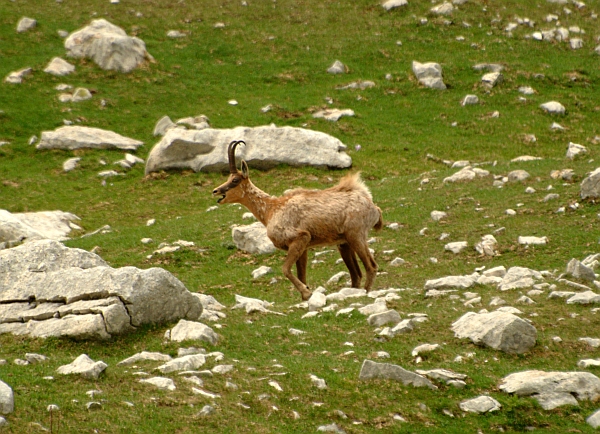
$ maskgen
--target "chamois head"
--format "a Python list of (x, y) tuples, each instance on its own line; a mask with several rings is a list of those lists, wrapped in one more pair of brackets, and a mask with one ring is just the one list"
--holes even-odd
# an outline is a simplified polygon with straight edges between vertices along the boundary
[(248, 167), (246, 162), (242, 160), (241, 165), (241, 172), (236, 168), (235, 159), (235, 150), (238, 144), (246, 145), (244, 141), (238, 140), (240, 141), (232, 141), (228, 147), (228, 157), (230, 174), (228, 180), (223, 184), (213, 190), (213, 196), (222, 196), (216, 201), (220, 204), (227, 203), (239, 203), (239, 199), (244, 196), (244, 189), (238, 187), (248, 181)]

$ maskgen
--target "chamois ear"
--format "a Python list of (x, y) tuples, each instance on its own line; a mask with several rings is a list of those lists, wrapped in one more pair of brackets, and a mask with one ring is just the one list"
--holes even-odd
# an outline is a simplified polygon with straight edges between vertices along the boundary
[(249, 169), (247, 164), (243, 159), (241, 162), (241, 169), (242, 175), (244, 178), (248, 178), (249, 176)]

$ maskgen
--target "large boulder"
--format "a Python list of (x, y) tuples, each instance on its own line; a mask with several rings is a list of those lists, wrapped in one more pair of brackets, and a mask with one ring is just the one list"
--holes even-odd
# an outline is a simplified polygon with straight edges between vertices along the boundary
[(452, 324), (452, 330), (457, 338), (468, 338), (475, 344), (487, 346), (507, 353), (520, 354), (528, 351), (535, 345), (537, 336), (537, 330), (530, 324), (517, 316), (510, 313), (496, 311), (494, 312), (478, 314), (472, 312), (468, 312)]
[(0, 251), (0, 333), (10, 332), (17, 335), (28, 335), (36, 337), (64, 336), (82, 339), (105, 339), (117, 334), (126, 333), (144, 324), (168, 322), (184, 318), (194, 320), (199, 318), (202, 312), (201, 300), (188, 291), (182, 283), (166, 270), (158, 268), (143, 270), (133, 267), (111, 268), (97, 255), (78, 249), (68, 248), (56, 241), (43, 240), (24, 244), (18, 247)]
[(580, 194), (582, 199), (596, 199), (600, 198), (600, 167), (591, 172), (583, 181), (582, 180)]
[(51, 239), (59, 241), (68, 239), (67, 235), (75, 228), (74, 222), (80, 220), (76, 215), (58, 210), (56, 211), (51, 211), (20, 213), (11, 213), (5, 210), (0, 209), (0, 243), (8, 243), (46, 239)]
[(521, 396), (532, 396), (537, 399), (547, 409), (555, 408), (556, 404), (551, 403), (573, 404), (572, 399), (573, 396), (580, 400), (587, 400), (596, 401), (600, 396), (600, 378), (593, 374), (588, 372), (548, 372), (536, 370), (532, 370), (510, 374), (502, 380), (498, 388), (507, 393), (514, 394)]
[(130, 72), (146, 60), (153, 60), (151, 55), (146, 50), (145, 44), (140, 38), (128, 36), (124, 30), (103, 19), (92, 20), (89, 25), (72, 33), (66, 39), (64, 44), (69, 57), (92, 59), (97, 65), (106, 70), (114, 70), (125, 73)]
[(114, 132), (97, 128), (78, 126), (62, 126), (53, 131), (45, 131), (41, 133), (41, 138), (39, 144), (35, 147), (38, 149), (58, 149), (73, 150), (82, 148), (99, 149), (118, 149), (134, 151), (144, 143), (134, 139), (128, 138)]
[(243, 140), (247, 145), (236, 148), (236, 157), (247, 161), (251, 168), (269, 169), (283, 163), (293, 166), (305, 166), (347, 168), (352, 165), (351, 157), (344, 152), (347, 148), (340, 140), (322, 132), (293, 127), (258, 126), (260, 127), (238, 127), (231, 129), (214, 129), (194, 130), (170, 129), (165, 135), (151, 150), (146, 162), (146, 173), (174, 169), (191, 169), (197, 172), (220, 172), (228, 170), (228, 162), (227, 149), (230, 142), (236, 140)]

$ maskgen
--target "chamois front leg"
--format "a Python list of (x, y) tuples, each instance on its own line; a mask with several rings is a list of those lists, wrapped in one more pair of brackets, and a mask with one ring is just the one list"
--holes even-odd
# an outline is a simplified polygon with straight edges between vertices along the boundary
[(306, 249), (296, 262), (296, 267), (298, 279), (304, 284), (306, 285), (307, 283), (306, 278), (306, 274), (308, 258), (308, 252)]
[(310, 234), (306, 231), (302, 231), (298, 235), (292, 242), (288, 244), (288, 252), (283, 267), (283, 274), (291, 281), (302, 296), (302, 300), (308, 300), (312, 294), (306, 285), (298, 278), (291, 271), (293, 265), (298, 263), (305, 254), (307, 259), (307, 248), (311, 239)]
[(338, 249), (342, 258), (350, 273), (351, 279), (351, 283), (353, 288), (360, 288), (360, 283), (362, 278), (362, 274), (355, 253), (346, 242), (342, 244), (338, 245)]

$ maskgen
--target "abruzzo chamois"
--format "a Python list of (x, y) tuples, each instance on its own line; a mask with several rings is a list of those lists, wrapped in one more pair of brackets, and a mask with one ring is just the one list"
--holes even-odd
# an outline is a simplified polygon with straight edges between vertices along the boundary
[[(267, 235), (277, 248), (288, 252), (283, 266), (283, 273), (294, 285), (305, 301), (312, 295), (306, 284), (306, 272), (309, 248), (319, 246), (336, 245), (350, 273), (353, 288), (359, 288), (362, 275), (357, 259), (357, 254), (364, 265), (366, 273), (365, 290), (370, 290), (376, 275), (377, 265), (368, 247), (367, 238), (370, 228), (381, 229), (383, 223), (381, 209), (374, 204), (369, 189), (360, 178), (359, 173), (349, 174), (342, 178), (338, 185), (324, 190), (295, 189), (285, 193), (280, 197), (271, 196), (253, 185), (249, 178), (248, 164), (244, 161), (241, 162), (241, 171), (236, 168), (235, 157), (235, 147), (246, 142), (233, 140), (228, 146), (228, 155), (230, 175), (226, 182), (213, 190), (213, 196), (221, 196), (218, 200), (218, 204), (237, 203), (244, 205), (267, 229)], [(294, 276), (291, 270), (295, 262), (298, 277)]]

